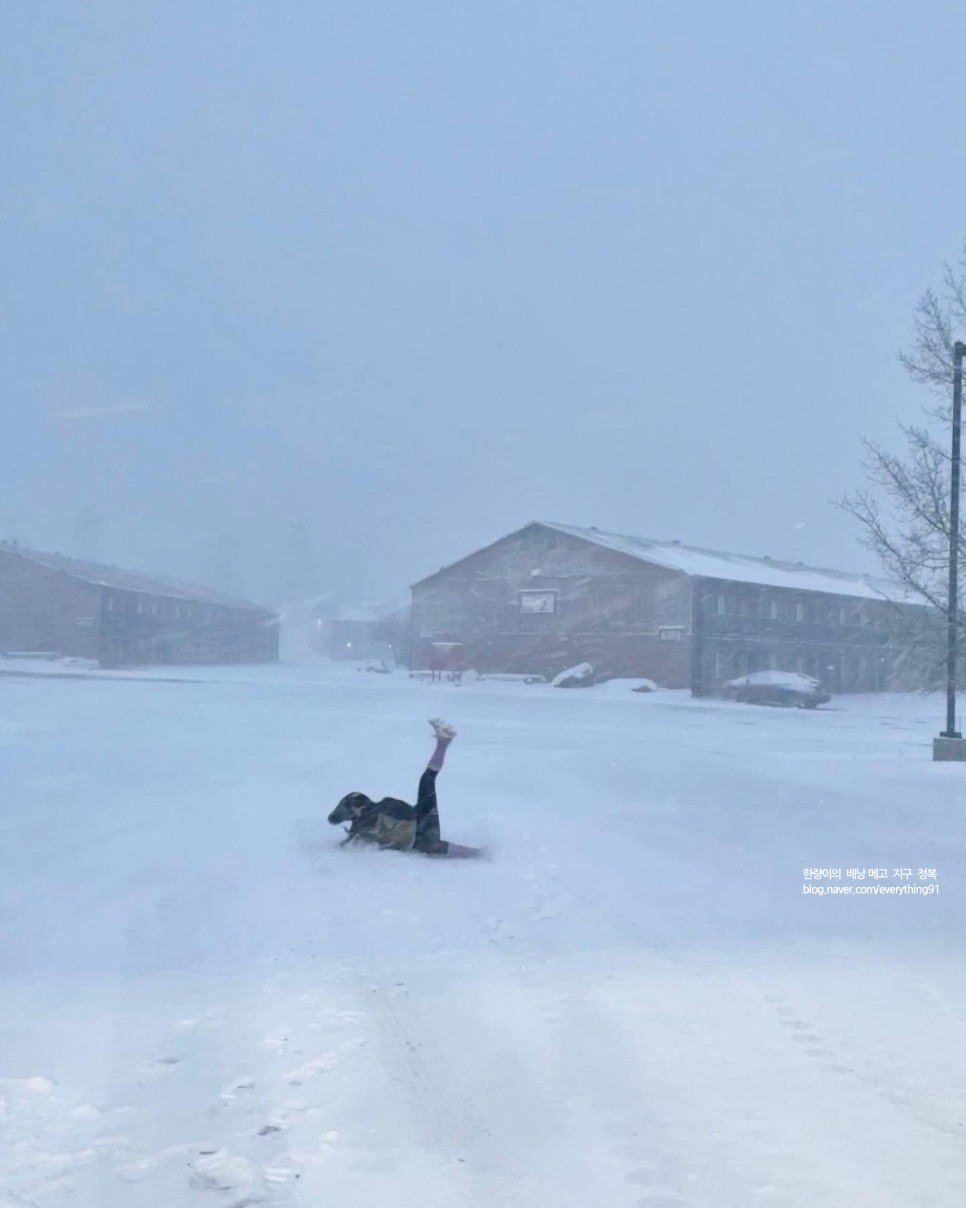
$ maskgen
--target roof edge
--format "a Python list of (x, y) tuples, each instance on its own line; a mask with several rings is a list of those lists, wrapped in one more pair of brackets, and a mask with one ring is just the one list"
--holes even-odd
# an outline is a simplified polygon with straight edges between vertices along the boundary
[(546, 527), (556, 527), (545, 522), (533, 519), (517, 529), (503, 535), (449, 564), (445, 565), (434, 572), (410, 584), (411, 591), (454, 569), (470, 559), (488, 551), (507, 539), (514, 537), (535, 526)]
[[(413, 590), (455, 569), (465, 562), (534, 527), (541, 527), (650, 565), (659, 566), (672, 573), (686, 578), (716, 580), (727, 582), (755, 582), (743, 577), (738, 566), (720, 568), (733, 573), (714, 574), (687, 568), (661, 556), (660, 550), (648, 549), (646, 545), (677, 547), (683, 552), (715, 558), (744, 560), (748, 563), (788, 574), (806, 573), (828, 577), (840, 590), (816, 586), (791, 584), (783, 585), (800, 591), (849, 596), (848, 586), (863, 586), (875, 595), (868, 597), (899, 603), (909, 603), (902, 584), (866, 572), (856, 573), (777, 558), (767, 558), (700, 547), (677, 541), (661, 541), (651, 538), (637, 538), (591, 527), (574, 526), (546, 520), (532, 520), (410, 585)], [(642, 547), (631, 549), (617, 549), (614, 541), (642, 542)]]
[[(199, 584), (162, 576), (132, 568), (74, 558), (54, 551), (43, 551), (0, 540), (0, 553), (12, 554), (54, 573), (63, 575), (76, 582), (113, 591), (158, 596), (210, 606), (235, 609), (277, 618), (278, 612), (270, 607)], [(136, 576), (144, 580), (144, 584), (110, 582), (111, 574)], [(98, 571), (106, 575), (104, 579), (97, 578)]]

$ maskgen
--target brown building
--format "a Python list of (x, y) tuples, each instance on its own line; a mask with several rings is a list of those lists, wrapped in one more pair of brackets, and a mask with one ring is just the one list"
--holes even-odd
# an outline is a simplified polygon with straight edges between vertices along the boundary
[(45, 652), (97, 660), (104, 666), (164, 664), (268, 662), (278, 660), (278, 620), (273, 612), (213, 590), (131, 571), (23, 548), (4, 541), (0, 545), (0, 652)]
[(427, 666), (433, 642), (463, 642), (468, 666), (482, 672), (512, 672), (551, 675), (585, 660), (604, 674), (651, 678), (663, 687), (690, 687), (697, 696), (715, 691), (725, 680), (757, 670), (798, 671), (823, 680), (833, 693), (908, 687), (920, 682), (903, 631), (913, 606), (902, 603), (902, 589), (889, 581), (766, 558), (751, 557), (549, 523), (535, 522), (421, 581), (413, 587), (413, 666)]

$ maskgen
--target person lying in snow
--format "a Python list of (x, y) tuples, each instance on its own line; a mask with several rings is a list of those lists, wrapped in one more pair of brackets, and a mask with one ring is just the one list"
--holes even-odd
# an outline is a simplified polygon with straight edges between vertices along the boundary
[(415, 851), (434, 856), (467, 857), (483, 855), (482, 850), (441, 840), (436, 789), (436, 776), (443, 766), (447, 750), (457, 731), (440, 718), (430, 719), (436, 740), (436, 748), (419, 781), (416, 806), (388, 796), (377, 802), (360, 792), (352, 792), (343, 797), (327, 819), (331, 825), (349, 824), (347, 837), (342, 843), (363, 842), (401, 851)]

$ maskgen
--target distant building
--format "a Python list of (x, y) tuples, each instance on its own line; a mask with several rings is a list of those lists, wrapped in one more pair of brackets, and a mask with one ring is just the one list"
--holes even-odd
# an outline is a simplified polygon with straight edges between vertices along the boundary
[(650, 678), (665, 687), (690, 687), (696, 696), (713, 692), (727, 679), (764, 669), (799, 671), (822, 680), (834, 692), (859, 692), (912, 686), (920, 681), (901, 624), (918, 607), (905, 602), (901, 587), (886, 580), (761, 557), (751, 557), (536, 521), (412, 586), (414, 667), (430, 666), (434, 643), (463, 643), (467, 665), (483, 673), (500, 671), (551, 675), (585, 660), (605, 674)]
[(385, 646), (374, 634), (379, 621), (379, 614), (373, 609), (342, 607), (327, 622), (327, 652), (332, 659), (355, 660), (382, 657), (386, 654)]
[(387, 611), (385, 606), (373, 605), (351, 606), (345, 605), (332, 607), (326, 602), (320, 606), (316, 622), (316, 637), (312, 644), (316, 651), (337, 660), (359, 660), (380, 659), (388, 663), (403, 663), (407, 660), (409, 637), (408, 610)]
[(164, 664), (269, 662), (278, 660), (278, 621), (273, 612), (213, 590), (137, 572), (23, 548), (15, 543), (0, 542), (0, 652), (45, 652), (97, 660), (104, 666)]

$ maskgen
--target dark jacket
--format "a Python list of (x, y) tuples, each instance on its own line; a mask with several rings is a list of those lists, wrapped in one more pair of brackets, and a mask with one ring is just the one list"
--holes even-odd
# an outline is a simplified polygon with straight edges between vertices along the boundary
[(377, 802), (369, 802), (360, 816), (352, 821), (347, 840), (374, 843), (381, 847), (404, 851), (412, 850), (416, 841), (417, 829), (417, 812), (415, 807), (399, 799), (385, 798)]

